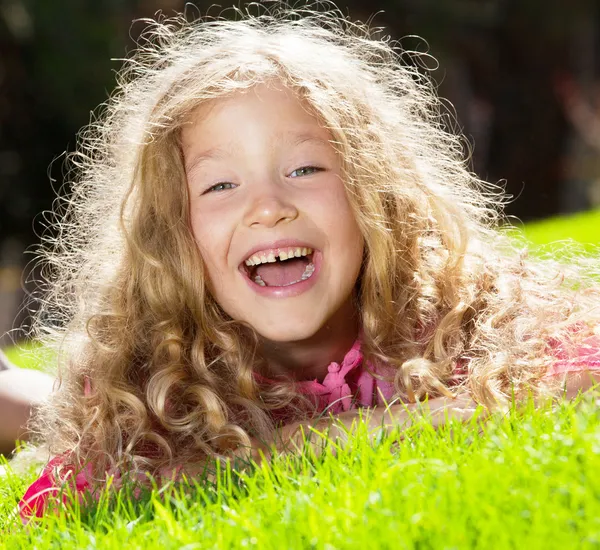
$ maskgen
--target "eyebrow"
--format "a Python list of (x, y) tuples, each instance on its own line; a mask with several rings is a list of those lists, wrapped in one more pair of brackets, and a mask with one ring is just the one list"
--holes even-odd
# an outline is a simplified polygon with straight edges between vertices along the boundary
[(192, 173), (204, 162), (209, 160), (213, 160), (221, 158), (225, 158), (228, 151), (223, 148), (212, 148), (193, 157), (189, 162), (185, 164), (185, 170), (188, 174)]
[[(233, 148), (229, 145), (224, 148), (211, 148), (193, 157), (189, 162), (185, 164), (185, 169), (188, 174), (192, 173), (203, 163), (209, 160), (213, 160), (224, 159), (228, 153), (231, 154)], [(301, 132), (284, 132), (279, 137), (280, 141), (287, 143), (293, 146), (297, 146), (309, 142), (311, 142), (321, 146), (325, 145), (330, 146), (332, 141), (320, 138), (311, 133)]]
[(316, 136), (314, 134), (306, 133), (286, 132), (283, 137), (283, 139), (292, 145), (299, 145), (306, 142), (313, 142), (320, 145), (329, 145), (331, 144), (330, 140), (323, 139)]

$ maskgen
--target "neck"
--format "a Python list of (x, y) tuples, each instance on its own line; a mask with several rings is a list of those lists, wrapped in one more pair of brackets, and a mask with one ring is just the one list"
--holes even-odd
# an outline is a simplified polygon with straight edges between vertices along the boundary
[(259, 352), (265, 360), (265, 375), (270, 378), (285, 377), (300, 380), (309, 380), (316, 379), (320, 381), (326, 376), (328, 366), (332, 361), (341, 362), (356, 340), (359, 332), (359, 317), (353, 304), (353, 300), (349, 299), (318, 332), (306, 339), (289, 342), (275, 342), (263, 340), (260, 345)]

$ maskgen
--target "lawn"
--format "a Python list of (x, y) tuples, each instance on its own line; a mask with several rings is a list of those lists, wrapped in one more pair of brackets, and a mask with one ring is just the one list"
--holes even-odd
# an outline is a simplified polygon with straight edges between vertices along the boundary
[[(600, 414), (596, 401), (600, 394), (588, 394), (576, 402), (538, 408), (513, 409), (506, 417), (496, 416), (482, 425), (476, 422), (465, 425), (453, 423), (435, 432), (425, 418), (404, 433), (400, 445), (394, 437), (367, 436), (364, 425), (359, 426), (346, 447), (315, 457), (309, 453), (297, 458), (283, 458), (252, 472), (224, 470), (213, 482), (199, 480), (153, 491), (137, 501), (112, 491), (97, 505), (84, 509), (63, 510), (23, 529), (12, 517), (13, 508), (36, 473), (18, 474), (10, 469), (0, 479), (0, 544), (7, 548), (211, 548), (311, 548), (326, 549), (347, 548), (452, 549), (475, 548), (600, 548), (600, 427)], [(526, 235), (538, 244), (571, 237), (585, 243), (600, 243), (600, 213), (525, 227)]]
[(581, 244), (590, 249), (594, 246), (600, 245), (600, 210), (595, 210), (568, 216), (561, 216), (528, 224), (522, 228), (527, 238), (532, 242), (539, 245), (543, 245), (571, 239)]
[(73, 510), (49, 517), (27, 529), (10, 527), (9, 513), (29, 479), (13, 476), (5, 477), (0, 484), (0, 531), (4, 529), (4, 542), (8, 548), (253, 548), (268, 549), (297, 548), (398, 548), (402, 549), (503, 548), (600, 548), (600, 415), (591, 394), (578, 406), (570, 404), (553, 409), (527, 410), (487, 423), (481, 435), (476, 425), (451, 425), (451, 429), (433, 430), (425, 421), (410, 430), (400, 445), (395, 446), (390, 438), (369, 444), (364, 430), (358, 430), (347, 448), (316, 459), (309, 457), (281, 461), (250, 474), (223, 473), (218, 483), (176, 487), (154, 492), (136, 503), (122, 497), (87, 511)]

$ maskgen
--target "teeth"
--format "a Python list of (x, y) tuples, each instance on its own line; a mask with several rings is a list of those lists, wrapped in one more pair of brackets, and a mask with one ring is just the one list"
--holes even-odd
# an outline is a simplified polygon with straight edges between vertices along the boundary
[[(312, 276), (314, 272), (315, 268), (314, 264), (309, 263), (306, 267), (304, 272), (299, 280), (294, 281), (282, 286), (290, 286), (306, 280)], [(260, 276), (257, 275), (254, 279), (254, 282), (260, 286), (264, 287), (267, 286)]]
[(248, 266), (253, 266), (265, 263), (272, 263), (277, 261), (278, 257), (280, 261), (284, 261), (296, 257), (306, 256), (313, 253), (313, 248), (303, 247), (296, 247), (294, 248), (287, 248), (279, 249), (277, 253), (273, 251), (256, 253), (246, 260), (245, 263)]
[(315, 268), (314, 264), (310, 263), (306, 266), (306, 267), (304, 272), (301, 277), (301, 280), (305, 280), (311, 277), (314, 272)]

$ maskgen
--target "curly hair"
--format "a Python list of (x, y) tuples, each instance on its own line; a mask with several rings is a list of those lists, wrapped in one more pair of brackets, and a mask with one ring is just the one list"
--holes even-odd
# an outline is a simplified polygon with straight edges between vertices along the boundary
[[(349, 21), (336, 10), (323, 13), (275, 8), (253, 15), (237, 11), (237, 20), (206, 19), (189, 22), (184, 15), (149, 22), (136, 51), (123, 65), (115, 92), (80, 136), (76, 152), (70, 155), (69, 194), (55, 206), (55, 232), (42, 249), (47, 288), (37, 321), (37, 337), (56, 347), (61, 384), (37, 422), (51, 453), (73, 452), (79, 462), (92, 459), (101, 468), (126, 458), (146, 470), (225, 454), (274, 428), (271, 411), (287, 406), (307, 415), (288, 383), (260, 387), (252, 373), (262, 367), (256, 352), (258, 337), (251, 327), (228, 317), (211, 295), (204, 279), (205, 269), (191, 231), (186, 181), (180, 142), (180, 130), (197, 106), (275, 79), (297, 94), (330, 132), (341, 161), (348, 197), (365, 241), (364, 262), (355, 290), (362, 322), (362, 347), (368, 359), (395, 367), (397, 396), (405, 402), (467, 390), (477, 402), (494, 409), (530, 392), (540, 396), (558, 390), (543, 377), (554, 356), (549, 342), (576, 345), (600, 320), (600, 294), (593, 284), (599, 270), (595, 258), (574, 256), (566, 262), (528, 256), (526, 244), (505, 228), (502, 189), (479, 180), (471, 171), (462, 138), (448, 127), (452, 124), (430, 80), (417, 66), (416, 57), (387, 39), (377, 39), (367, 26)], [(456, 381), (456, 363), (464, 364), (465, 375)]]

